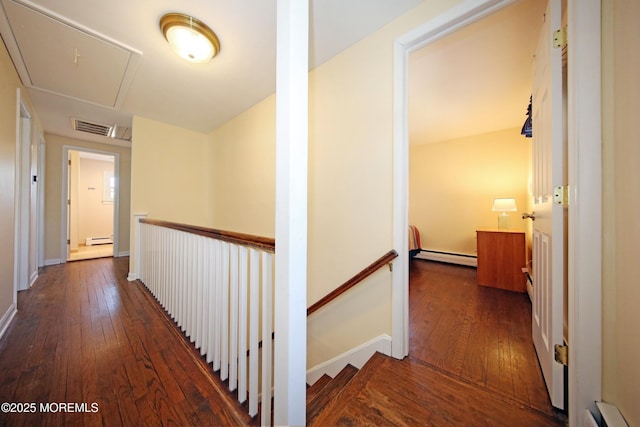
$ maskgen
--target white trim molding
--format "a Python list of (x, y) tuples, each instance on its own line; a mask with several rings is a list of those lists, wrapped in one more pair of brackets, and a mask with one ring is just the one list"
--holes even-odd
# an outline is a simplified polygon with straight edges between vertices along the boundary
[(595, 413), (597, 401), (602, 401), (602, 179), (602, 127), (601, 48), (601, 0), (569, 0), (567, 17), (568, 55), (570, 63), (568, 69), (568, 146), (569, 222), (568, 287), (569, 357), (568, 388), (569, 426), (583, 426), (586, 408)]
[(333, 378), (345, 367), (349, 364), (359, 369), (363, 367), (370, 358), (377, 352), (387, 355), (391, 355), (391, 336), (383, 334), (375, 338), (342, 354), (335, 357), (312, 368), (307, 371), (307, 384), (312, 385), (325, 374)]
[(9, 307), (7, 311), (0, 319), (0, 337), (1, 339), (17, 313), (17, 308), (15, 303), (12, 303)]
[(133, 216), (133, 222), (131, 230), (134, 233), (133, 238), (133, 256), (130, 257), (129, 263), (130, 267), (130, 271), (127, 278), (128, 281), (134, 281), (141, 278), (140, 273), (141, 264), (140, 263), (141, 250), (140, 231), (140, 220), (145, 219), (148, 214), (146, 213), (134, 213)]

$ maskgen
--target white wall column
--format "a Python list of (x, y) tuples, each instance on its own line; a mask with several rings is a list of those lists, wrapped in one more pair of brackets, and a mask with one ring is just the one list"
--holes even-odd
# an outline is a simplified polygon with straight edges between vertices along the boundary
[[(147, 218), (147, 213), (134, 213), (133, 216), (133, 228), (132, 226), (134, 246), (132, 249), (130, 259), (130, 270), (127, 279), (129, 281), (134, 281), (137, 279), (141, 278), (141, 243), (140, 220)], [(115, 212), (116, 216), (117, 212)]]
[(569, 426), (582, 426), (586, 409), (596, 412), (595, 402), (601, 400), (602, 380), (602, 182), (601, 39), (601, 0), (568, 0), (568, 112), (569, 187), (570, 191), (569, 208), (568, 310), (569, 334)]
[(308, 69), (309, 7), (308, 0), (277, 0), (276, 133), (276, 234), (275, 295), (275, 367), (274, 424), (284, 426), (303, 426), (306, 422), (306, 350), (307, 225), (308, 124)]

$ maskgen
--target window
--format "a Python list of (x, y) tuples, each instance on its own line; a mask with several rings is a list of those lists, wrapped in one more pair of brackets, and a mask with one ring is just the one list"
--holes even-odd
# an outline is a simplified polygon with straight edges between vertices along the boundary
[(115, 178), (112, 171), (103, 171), (103, 198), (102, 200), (103, 204), (114, 204), (115, 188)]

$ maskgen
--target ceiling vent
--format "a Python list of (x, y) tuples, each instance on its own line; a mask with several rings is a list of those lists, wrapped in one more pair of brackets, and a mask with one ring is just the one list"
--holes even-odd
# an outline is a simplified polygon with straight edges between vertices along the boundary
[(107, 125), (94, 123), (74, 118), (72, 120), (72, 125), (74, 130), (78, 131), (120, 140), (131, 141), (131, 130), (127, 127), (115, 125)]

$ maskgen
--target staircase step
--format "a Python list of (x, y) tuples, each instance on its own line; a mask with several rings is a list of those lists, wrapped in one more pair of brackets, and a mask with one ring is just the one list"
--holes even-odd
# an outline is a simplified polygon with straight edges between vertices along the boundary
[(306, 397), (306, 401), (307, 407), (311, 403), (318, 393), (320, 393), (324, 388), (332, 379), (329, 375), (325, 374), (320, 378), (311, 386), (307, 388)]
[(518, 402), (479, 386), (457, 378), (421, 361), (407, 357), (400, 361), (376, 352), (346, 386), (337, 399), (333, 399), (317, 416), (309, 426), (349, 425), (385, 425), (408, 426), (424, 425), (437, 426), (445, 425), (510, 427), (516, 425), (522, 427), (537, 427), (541, 426), (558, 427), (567, 426), (563, 420), (527, 407)]
[(324, 385), (319, 385), (317, 389), (313, 391), (314, 396), (309, 396), (309, 391), (315, 387), (315, 384), (308, 389), (307, 398), (307, 425), (311, 425), (316, 418), (323, 410), (327, 406), (336, 399), (342, 391), (349, 383), (358, 372), (357, 368), (349, 364), (344, 368), (332, 379), (328, 381), (320, 379), (319, 381), (327, 381)]

